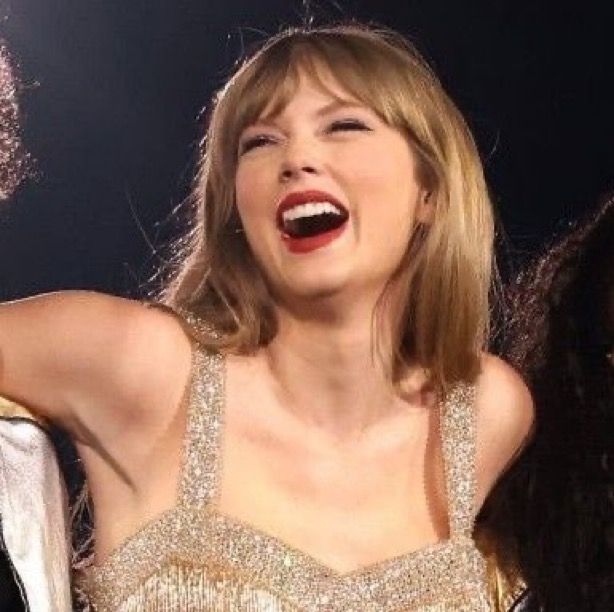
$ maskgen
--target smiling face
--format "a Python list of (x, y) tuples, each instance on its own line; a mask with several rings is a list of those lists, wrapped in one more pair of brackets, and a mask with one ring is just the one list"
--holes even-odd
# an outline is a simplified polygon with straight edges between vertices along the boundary
[(248, 242), (276, 297), (286, 301), (298, 296), (307, 297), (331, 296), (343, 291), (380, 293), (397, 268), (407, 248), (416, 220), (424, 220), (427, 212), (423, 190), (417, 181), (414, 155), (406, 137), (388, 125), (373, 111), (347, 93), (332, 77), (319, 75), (317, 84), (303, 73), (299, 75), (294, 94), (286, 105), (273, 115), (269, 107), (254, 124), (247, 127), (240, 137), (235, 187), (237, 207)]
[(376, 331), (392, 322), (393, 380), (408, 361), (420, 361), (442, 389), (456, 380), (473, 380), (479, 370), (479, 353), (487, 334), (493, 231), (492, 211), (479, 155), (466, 122), (418, 51), (393, 31), (353, 24), (318, 28), (293, 28), (268, 39), (255, 54), (245, 60), (213, 100), (191, 203), (194, 215), (163, 296), (166, 301), (196, 313), (215, 331), (214, 346), (247, 353), (270, 343), (280, 331), (280, 317), (291, 304), (296, 315), (345, 316), (347, 306), (354, 316), (364, 316), (372, 304)]

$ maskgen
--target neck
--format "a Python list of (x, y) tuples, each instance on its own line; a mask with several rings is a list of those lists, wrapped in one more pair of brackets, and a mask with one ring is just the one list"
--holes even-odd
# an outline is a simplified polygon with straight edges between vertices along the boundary
[[(399, 412), (404, 403), (399, 397), (389, 375), (392, 366), (390, 335), (373, 321), (373, 305), (368, 308), (353, 307), (320, 316), (307, 317), (282, 309), (278, 313), (278, 332), (275, 338), (263, 351), (269, 368), (277, 385), (277, 392), (283, 404), (311, 425), (327, 430), (336, 437), (351, 437), (359, 434), (378, 422)], [(377, 338), (373, 333), (377, 326)]]

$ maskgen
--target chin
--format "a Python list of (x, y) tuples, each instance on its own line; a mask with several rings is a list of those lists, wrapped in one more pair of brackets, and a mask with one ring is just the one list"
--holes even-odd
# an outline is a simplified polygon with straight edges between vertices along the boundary
[(303, 285), (299, 287), (293, 287), (289, 290), (295, 298), (307, 300), (328, 299), (343, 294), (343, 287), (336, 283), (326, 283), (321, 281), (317, 283)]
[(330, 300), (347, 292), (349, 285), (346, 275), (318, 274), (310, 274), (309, 277), (305, 275), (292, 278), (289, 282), (285, 283), (282, 293), (292, 302), (303, 301), (310, 303), (321, 300)]

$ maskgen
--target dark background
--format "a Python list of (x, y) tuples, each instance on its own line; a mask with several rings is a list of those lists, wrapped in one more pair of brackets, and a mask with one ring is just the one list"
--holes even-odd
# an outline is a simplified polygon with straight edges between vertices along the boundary
[[(0, 0), (0, 37), (7, 39), (27, 86), (23, 98), (25, 143), (38, 162), (39, 179), (26, 184), (10, 202), (0, 208), (0, 299), (11, 299), (54, 288), (90, 288), (135, 296), (160, 262), (160, 250), (180, 226), (170, 213), (185, 197), (193, 173), (195, 146), (203, 131), (197, 116), (213, 91), (223, 83), (240, 51), (285, 25), (301, 24), (306, 13), (303, 2), (264, 0)], [(310, 5), (317, 22), (354, 17), (394, 27), (409, 36), (427, 56), (476, 132), (498, 213), (508, 239), (504, 254), (517, 266), (555, 232), (560, 232), (614, 186), (614, 44), (614, 2), (548, 2), (447, 0), (363, 1), (344, 0)]]

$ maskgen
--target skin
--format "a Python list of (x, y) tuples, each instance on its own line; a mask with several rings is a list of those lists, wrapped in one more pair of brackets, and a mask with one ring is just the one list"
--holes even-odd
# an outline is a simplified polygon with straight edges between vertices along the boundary
[[(414, 155), (406, 138), (383, 122), (373, 111), (346, 93), (329, 77), (326, 92), (305, 78), (301, 78), (293, 99), (278, 116), (271, 118), (265, 108), (264, 119), (246, 129), (240, 140), (240, 153), (235, 182), (237, 205), (248, 240), (278, 298), (289, 311), (299, 309), (316, 301), (320, 310), (328, 300), (332, 310), (341, 311), (338, 305), (340, 297), (345, 296), (350, 301), (357, 297), (370, 308), (382, 291), (384, 284), (394, 271), (405, 251), (417, 217), (426, 218), (429, 208), (424, 202), (426, 192), (416, 181)], [(350, 211), (350, 228), (329, 246), (306, 254), (292, 255), (280, 240), (275, 215), (277, 205), (286, 194), (306, 189), (316, 189), (329, 193)]]
[[(407, 141), (329, 79), (326, 93), (303, 77), (289, 105), (276, 117), (264, 117), (242, 135), (242, 143), (259, 137), (259, 145), (240, 155), (236, 177), (237, 204), (247, 238), (275, 294), (280, 332), (269, 346), (250, 356), (228, 356), (222, 480), (218, 510), (272, 534), (342, 573), (426, 546), (449, 535), (436, 408), (420, 372), (407, 372), (407, 393), (401, 398), (386, 378), (386, 364), (373, 357), (371, 315), (376, 299), (400, 260), (415, 222), (429, 222), (430, 214), (423, 187), (415, 179), (415, 159)], [(190, 344), (174, 317), (123, 299), (88, 293), (60, 293), (0, 306), (0, 392), (55, 420), (74, 437), (88, 475), (96, 511), (96, 555), (99, 563), (132, 532), (175, 504), (185, 413), (181, 400), (189, 373)], [(525, 438), (534, 418), (530, 396), (520, 378), (499, 359), (484, 355), (477, 390), (478, 454), (478, 506)], [(288, 192), (314, 188), (330, 192), (350, 210), (349, 227), (338, 240), (319, 250), (302, 256), (288, 252), (274, 221), (277, 202)], [(337, 121), (360, 120), (369, 130), (332, 128)], [(353, 106), (328, 107), (339, 98)]]

